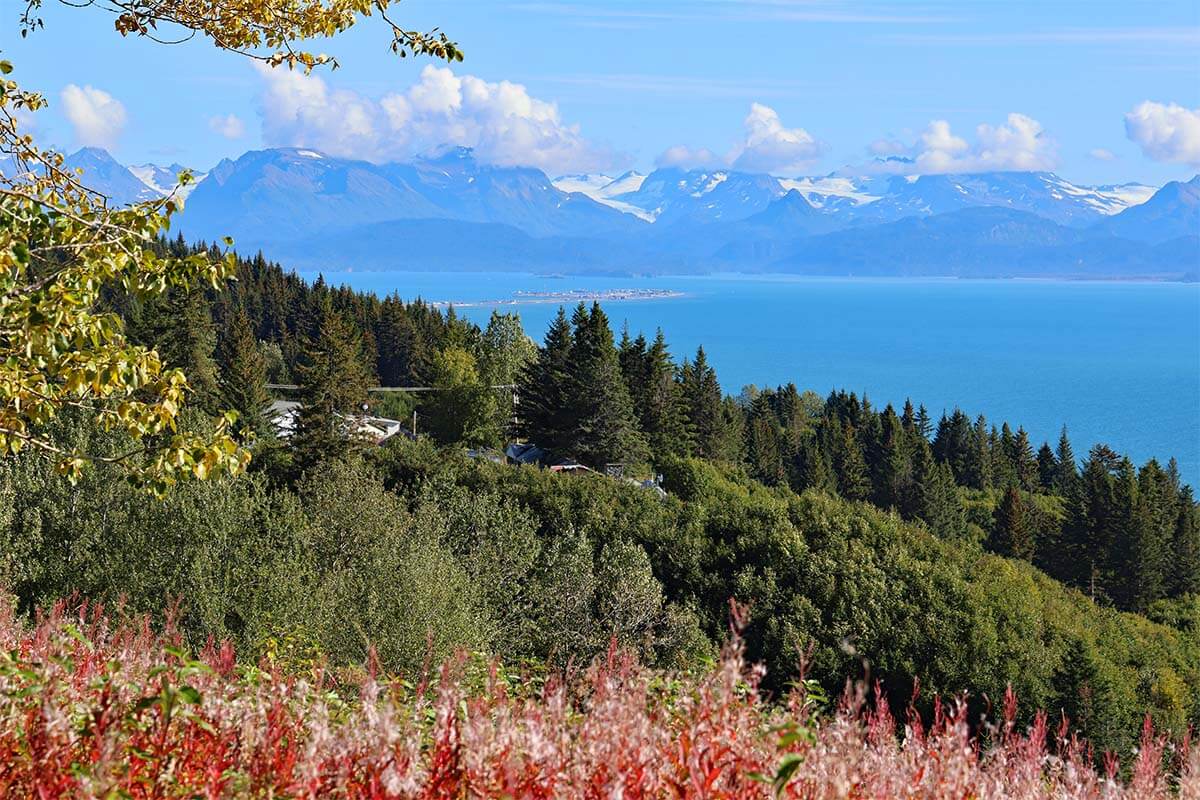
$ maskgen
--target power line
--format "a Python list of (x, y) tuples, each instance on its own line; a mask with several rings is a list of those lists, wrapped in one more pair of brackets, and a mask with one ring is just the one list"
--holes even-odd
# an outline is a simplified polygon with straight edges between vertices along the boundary
[[(369, 387), (366, 391), (377, 393), (400, 392), (400, 393), (433, 392), (446, 390), (447, 387)], [(302, 388), (298, 385), (292, 384), (266, 384), (266, 388), (274, 390), (298, 390)], [(516, 384), (500, 384), (491, 386), (488, 388), (496, 389), (515, 390)]]

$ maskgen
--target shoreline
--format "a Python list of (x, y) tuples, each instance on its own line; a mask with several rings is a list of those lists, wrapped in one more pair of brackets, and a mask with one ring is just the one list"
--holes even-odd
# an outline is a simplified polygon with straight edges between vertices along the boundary
[(452, 301), (442, 300), (430, 302), (433, 307), (471, 308), (475, 307), (571, 304), (578, 302), (630, 302), (685, 298), (688, 293), (672, 290), (623, 289), (625, 290), (573, 290), (561, 292), (546, 292), (523, 290), (516, 290), (513, 298), (463, 301)]

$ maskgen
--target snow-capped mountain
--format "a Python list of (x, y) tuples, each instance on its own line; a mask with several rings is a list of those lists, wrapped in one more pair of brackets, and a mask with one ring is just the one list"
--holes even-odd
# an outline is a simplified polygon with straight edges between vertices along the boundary
[(1028, 211), (1064, 224), (1085, 226), (1147, 200), (1156, 190), (1143, 184), (1091, 187), (1077, 185), (1049, 172), (1002, 172), (961, 175), (896, 176), (850, 176), (836, 173), (823, 176), (781, 178), (728, 171), (692, 170), (658, 170), (647, 178), (637, 176), (637, 187), (628, 189), (604, 175), (563, 176), (554, 185), (567, 192), (580, 192), (616, 208), (654, 220), (670, 220), (729, 221), (753, 215), (790, 190), (796, 190), (811, 206), (839, 217), (843, 226), (863, 221), (875, 224), (916, 216), (928, 216), (976, 206), (996, 206)]
[[(186, 168), (176, 163), (166, 167), (148, 164), (127, 167), (119, 163), (103, 148), (85, 147), (67, 157), (65, 162), (68, 167), (83, 169), (83, 184), (106, 196), (111, 204), (120, 206), (157, 199), (165, 196), (176, 189), (177, 175)], [(177, 195), (185, 198), (205, 175), (193, 172), (193, 182), (188, 186), (179, 188)]]
[(153, 164), (147, 163), (140, 165), (132, 165), (127, 169), (148, 187), (163, 197), (174, 191), (177, 196), (185, 198), (193, 191), (198, 183), (205, 177), (207, 173), (192, 171), (192, 181), (186, 186), (178, 186), (178, 175), (187, 168), (177, 162), (165, 167)]
[(645, 179), (646, 175), (633, 171), (629, 171), (616, 178), (601, 174), (586, 174), (561, 176), (553, 181), (555, 187), (566, 193), (581, 193), (600, 203), (650, 222), (654, 222), (654, 216), (639, 207), (615, 198), (622, 195), (637, 191)]
[(117, 162), (104, 148), (85, 147), (70, 155), (65, 160), (65, 165), (70, 168), (83, 170), (82, 181), (84, 185), (102, 194), (107, 198), (110, 205), (119, 206), (156, 199), (163, 195), (138, 178), (131, 170)]
[(453, 148), (438, 156), (405, 163), (378, 164), (329, 156), (310, 149), (284, 148), (249, 152), (234, 161), (224, 160), (195, 189), (180, 220), (185, 233), (202, 238), (232, 234), (242, 245), (258, 247), (391, 220), (444, 219), (506, 225), (533, 236), (621, 234), (646, 223), (605, 206), (580, 193), (568, 194), (555, 187), (540, 169), (517, 167), (502, 167), (480, 164), (468, 148)]
[(1044, 172), (991, 172), (967, 175), (939, 175), (897, 176), (890, 179), (883, 196), (856, 215), (858, 222), (880, 223), (893, 221), (912, 216), (929, 216), (980, 206), (994, 206), (1033, 213), (1061, 224), (1081, 227), (1093, 224), (1106, 216), (1120, 212), (1139, 196), (1139, 191), (1131, 188), (1120, 191), (1077, 186), (1052, 173)]
[[(1170, 182), (1156, 192), (1144, 203), (1132, 206), (1101, 222), (1098, 228), (1111, 235), (1143, 242), (1159, 243), (1182, 237), (1200, 238), (1200, 174), (1185, 182)], [(1195, 258), (1200, 262), (1200, 241), (1194, 247)]]
[(601, 195), (604, 188), (612, 183), (614, 179), (610, 175), (598, 174), (577, 174), (560, 176), (552, 180), (554, 186), (567, 193), (581, 193), (595, 198)]
[[(242, 251), (260, 250), (293, 266), (326, 269), (351, 266), (372, 269), (498, 269), (570, 271), (701, 272), (726, 269), (841, 274), (942, 274), (967, 275), (1179, 276), (1200, 274), (1200, 178), (1155, 189), (1142, 184), (1084, 187), (1047, 172), (1002, 172), (965, 175), (776, 177), (729, 170), (660, 169), (648, 174), (547, 176), (539, 169), (482, 164), (468, 148), (454, 148), (409, 162), (380, 164), (335, 157), (304, 147), (253, 151), (221, 163), (200, 180), (175, 225), (187, 238), (211, 240), (231, 234)], [(180, 165), (123, 167), (102, 150), (88, 148), (71, 156), (70, 165), (85, 168), (84, 181), (120, 203), (152, 199), (170, 190)]]
[(677, 168), (661, 168), (646, 176), (635, 190), (616, 195), (612, 199), (627, 203), (643, 211), (655, 220), (656, 224), (683, 222), (695, 223), (732, 222), (746, 218), (766, 209), (771, 202), (786, 193), (778, 179), (771, 176), (723, 170), (684, 170)]
[(833, 175), (821, 177), (802, 177), (779, 180), (784, 189), (797, 192), (813, 207), (836, 213), (840, 211), (849, 211), (876, 201), (882, 198), (881, 190), (887, 187), (875, 185), (880, 183), (879, 179), (863, 178), (855, 178)]

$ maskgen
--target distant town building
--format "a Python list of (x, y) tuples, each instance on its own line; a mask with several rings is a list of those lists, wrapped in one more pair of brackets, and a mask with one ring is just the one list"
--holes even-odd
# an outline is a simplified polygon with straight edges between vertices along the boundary
[[(363, 414), (348, 414), (342, 416), (348, 423), (348, 434), (374, 444), (380, 444), (397, 435), (412, 436), (401, 421)], [(268, 406), (267, 415), (280, 438), (285, 439), (289, 438), (294, 434), (301, 402), (286, 400), (275, 400)]]

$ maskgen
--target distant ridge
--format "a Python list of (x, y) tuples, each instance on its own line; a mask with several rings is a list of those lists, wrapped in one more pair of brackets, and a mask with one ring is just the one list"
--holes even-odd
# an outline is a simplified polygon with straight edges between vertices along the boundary
[[(470, 149), (453, 147), (409, 162), (381, 164), (335, 157), (305, 147), (257, 150), (220, 162), (197, 184), (176, 227), (187, 238), (212, 240), (230, 234), (242, 250), (262, 250), (294, 266), (308, 268), (511, 270), (606, 273), (705, 272), (728, 270), (822, 274), (1119, 277), (1179, 278), (1200, 273), (1200, 177), (1154, 189), (1140, 184), (1084, 188), (1047, 172), (996, 172), (965, 175), (777, 177), (729, 170), (658, 169), (650, 173), (568, 175), (553, 180), (536, 168), (483, 165)], [(70, 156), (70, 164), (84, 168), (85, 180), (120, 204), (162, 196), (180, 165), (123, 167), (103, 150), (88, 148)]]

